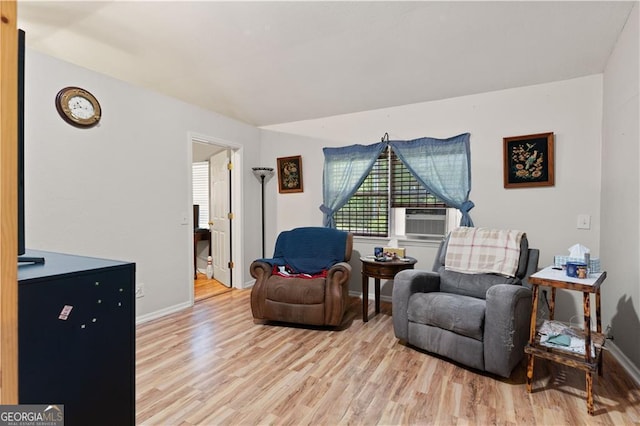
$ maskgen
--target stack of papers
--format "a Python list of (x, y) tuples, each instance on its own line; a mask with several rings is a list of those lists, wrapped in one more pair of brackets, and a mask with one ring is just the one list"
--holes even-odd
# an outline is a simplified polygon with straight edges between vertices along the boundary
[[(540, 328), (538, 332), (540, 336), (540, 343), (544, 346), (565, 350), (576, 354), (585, 355), (585, 344), (584, 337), (566, 324), (558, 321), (545, 320)], [(591, 356), (595, 358), (595, 347), (592, 341), (591, 344)]]

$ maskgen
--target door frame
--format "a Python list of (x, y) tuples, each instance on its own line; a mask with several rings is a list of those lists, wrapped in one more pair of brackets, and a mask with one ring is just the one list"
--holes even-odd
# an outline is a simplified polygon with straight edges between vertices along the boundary
[[(187, 142), (188, 146), (188, 195), (186, 211), (191, 211), (193, 202), (192, 185), (192, 175), (191, 171), (193, 159), (193, 143), (210, 144), (230, 149), (230, 158), (233, 165), (231, 172), (231, 206), (234, 217), (231, 224), (230, 244), (232, 248), (231, 253), (231, 259), (235, 266), (230, 270), (231, 276), (232, 288), (242, 288), (241, 282), (243, 266), (243, 242), (244, 238), (242, 227), (242, 196), (243, 190), (242, 172), (243, 146), (234, 142), (215, 137), (192, 132), (188, 132)], [(191, 264), (193, 260), (194, 249), (193, 244), (193, 215), (188, 215), (189, 219), (188, 234), (187, 251)], [(190, 304), (194, 305), (194, 294), (193, 275), (190, 270), (189, 277), (189, 296)]]

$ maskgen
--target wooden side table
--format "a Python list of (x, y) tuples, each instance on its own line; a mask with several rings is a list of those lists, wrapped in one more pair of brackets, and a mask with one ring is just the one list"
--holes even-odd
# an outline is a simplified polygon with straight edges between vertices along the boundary
[(380, 279), (393, 280), (396, 274), (402, 270), (409, 269), (413, 269), (417, 261), (415, 258), (405, 257), (406, 260), (395, 259), (395, 260), (381, 262), (374, 259), (364, 257), (360, 259), (362, 263), (363, 321), (368, 322), (368, 301), (369, 285), (368, 287), (369, 278), (374, 278), (375, 286), (375, 312), (377, 315), (380, 311)]
[[(532, 285), (533, 295), (529, 344), (524, 348), (528, 356), (527, 379), (527, 391), (531, 393), (535, 357), (546, 359), (586, 371), (587, 410), (590, 415), (594, 415), (593, 386), (592, 372), (596, 371), (602, 376), (602, 350), (605, 340), (601, 323), (601, 302), (600, 289), (601, 285), (606, 278), (606, 272), (595, 274), (590, 274), (588, 278), (582, 279), (568, 277), (565, 271), (548, 267), (528, 277)], [(556, 289), (563, 289), (583, 292), (584, 323), (581, 335), (585, 343), (584, 355), (575, 353), (559, 348), (545, 346), (540, 343), (540, 339), (537, 335), (537, 326), (536, 322), (539, 286), (551, 287), (550, 314), (550, 319), (553, 320), (554, 316)], [(595, 294), (596, 312), (596, 332), (591, 332), (591, 315), (590, 294)], [(591, 353), (592, 342), (595, 349), (595, 356)]]

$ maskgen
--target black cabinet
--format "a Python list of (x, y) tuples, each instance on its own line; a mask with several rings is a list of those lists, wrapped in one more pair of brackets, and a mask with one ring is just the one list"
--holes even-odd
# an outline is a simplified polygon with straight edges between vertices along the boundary
[(28, 251), (26, 255), (44, 257), (45, 264), (26, 264), (18, 266), (19, 399), (20, 404), (64, 404), (66, 425), (135, 425), (135, 264), (123, 262), (38, 251)]

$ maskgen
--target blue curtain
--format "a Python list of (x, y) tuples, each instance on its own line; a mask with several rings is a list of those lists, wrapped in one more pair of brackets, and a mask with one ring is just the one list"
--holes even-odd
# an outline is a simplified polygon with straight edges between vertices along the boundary
[(422, 138), (409, 141), (393, 141), (389, 142), (394, 152), (421, 185), (447, 204), (460, 210), (462, 214), (460, 226), (474, 226), (468, 212), (475, 206), (468, 198), (471, 187), (469, 132), (446, 139)]
[(344, 206), (369, 174), (376, 160), (387, 145), (385, 141), (374, 144), (365, 146), (361, 145), (354, 145), (337, 148), (323, 148), (324, 155), (323, 184), (323, 203), (319, 208), (324, 214), (324, 227), (335, 228), (333, 214)]

